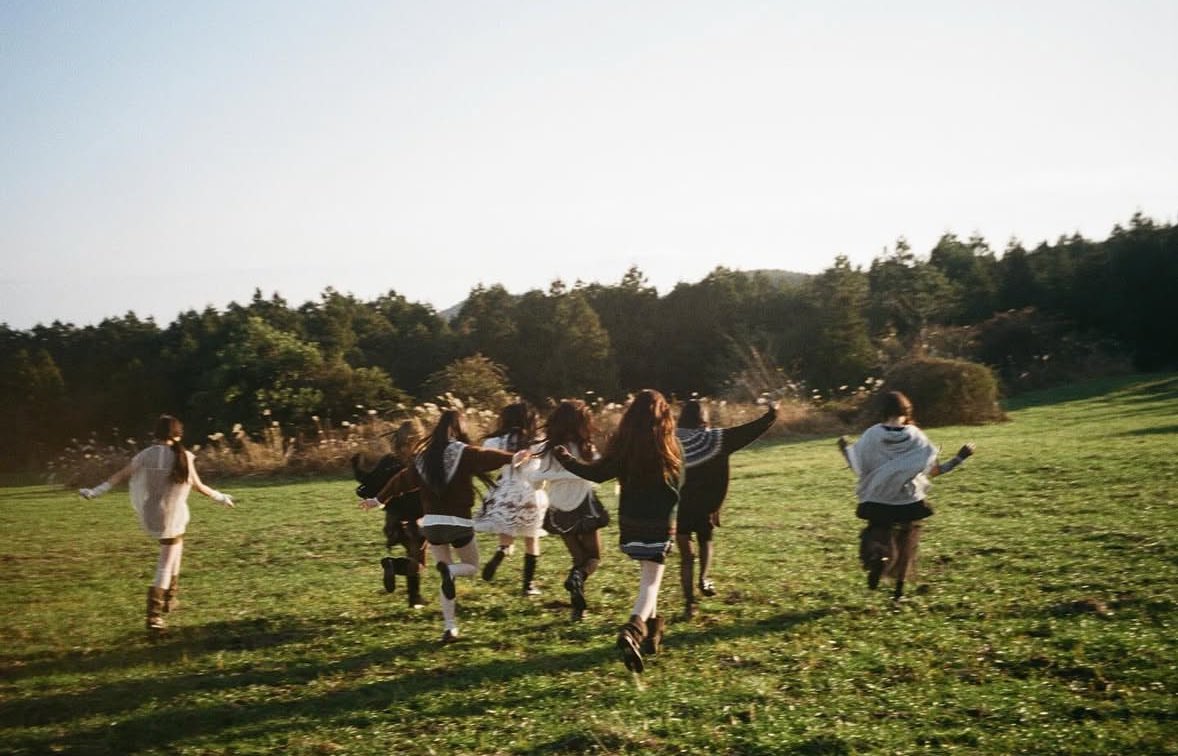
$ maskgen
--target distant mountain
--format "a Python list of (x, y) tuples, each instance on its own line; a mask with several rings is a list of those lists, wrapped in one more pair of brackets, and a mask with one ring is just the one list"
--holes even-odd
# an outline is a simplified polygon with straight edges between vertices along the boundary
[(768, 278), (772, 282), (784, 287), (792, 287), (797, 286), (813, 278), (813, 274), (802, 273), (777, 269), (763, 269), (757, 270), (739, 271), (751, 276), (758, 275), (762, 275)]
[[(802, 273), (777, 269), (762, 269), (758, 270), (739, 270), (734, 272), (741, 273), (751, 277), (758, 275), (764, 276), (772, 283), (783, 288), (797, 287), (813, 277), (813, 274)], [(458, 315), (465, 303), (465, 300), (436, 313), (438, 316), (447, 322), (451, 322)]]

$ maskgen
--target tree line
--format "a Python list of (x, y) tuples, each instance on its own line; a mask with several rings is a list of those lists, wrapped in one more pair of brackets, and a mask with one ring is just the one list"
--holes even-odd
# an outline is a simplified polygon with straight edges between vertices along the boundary
[(998, 255), (982, 237), (943, 236), (926, 255), (917, 255), (902, 238), (862, 269), (839, 257), (819, 275), (735, 271), (719, 267), (696, 283), (681, 283), (661, 296), (635, 266), (615, 284), (553, 282), (549, 288), (513, 295), (500, 285), (475, 287), (452, 320), (391, 290), (370, 302), (327, 288), (316, 301), (294, 306), (277, 294), (256, 293), (248, 303), (184, 312), (165, 327), (132, 313), (83, 328), (58, 322), (21, 331), (0, 324), (0, 397), (9, 411), (8, 432), (0, 435), (0, 464), (12, 470), (35, 465), (74, 439), (93, 433), (135, 436), (162, 410), (184, 417), (194, 438), (240, 424), (250, 433), (276, 422), (287, 428), (305, 427), (316, 419), (351, 420), (358, 413), (384, 413), (448, 390), (463, 396), (509, 391), (535, 401), (593, 393), (607, 400), (646, 386), (677, 396), (698, 394), (749, 399), (758, 391), (789, 386), (828, 395), (855, 386), (913, 355), (970, 359), (991, 366), (1008, 393), (1064, 380), (1105, 365), (1154, 370), (1178, 366), (1178, 303), (1178, 229), (1137, 214), (1100, 242), (1074, 234), (1027, 250), (1015, 239)]

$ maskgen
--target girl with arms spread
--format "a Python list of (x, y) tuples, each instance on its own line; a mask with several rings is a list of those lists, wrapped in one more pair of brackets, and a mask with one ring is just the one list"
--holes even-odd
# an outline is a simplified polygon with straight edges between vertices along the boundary
[(859, 501), (856, 515), (869, 523), (860, 533), (860, 559), (868, 575), (868, 588), (875, 590), (882, 576), (890, 576), (895, 580), (894, 599), (901, 599), (905, 581), (913, 570), (923, 520), (934, 513), (925, 498), (931, 486), (930, 479), (951, 471), (975, 452), (973, 443), (964, 444), (955, 457), (943, 463), (937, 461), (938, 450), (915, 424), (912, 403), (902, 392), (892, 391), (882, 395), (881, 422), (868, 428), (853, 445), (844, 437), (838, 438), (838, 445), (852, 470), (858, 475), (857, 497)]
[(157, 633), (167, 629), (163, 614), (178, 608), (177, 592), (184, 536), (190, 516), (187, 500), (189, 492), (194, 488), (200, 493), (227, 507), (235, 506), (232, 498), (205, 485), (198, 476), (194, 462), (194, 455), (182, 444), (183, 424), (176, 418), (167, 414), (159, 416), (154, 431), (155, 444), (136, 454), (127, 465), (97, 487), (79, 489), (79, 494), (89, 500), (99, 497), (129, 477), (131, 501), (145, 533), (159, 542), (160, 550), (154, 579), (147, 592), (146, 627), (149, 632)]
[(698, 539), (699, 549), (698, 587), (701, 594), (709, 597), (715, 595), (715, 586), (709, 575), (714, 553), (713, 542), (714, 529), (720, 525), (720, 509), (726, 497), (729, 481), (729, 455), (752, 443), (772, 426), (777, 416), (777, 406), (774, 402), (760, 418), (732, 428), (710, 428), (704, 406), (696, 399), (685, 403), (680, 413), (676, 434), (684, 449), (688, 467), (677, 515), (676, 539), (680, 556), (681, 581), (685, 602), (684, 611), (687, 618), (693, 617), (697, 606), (693, 588), (694, 559), (693, 535)]

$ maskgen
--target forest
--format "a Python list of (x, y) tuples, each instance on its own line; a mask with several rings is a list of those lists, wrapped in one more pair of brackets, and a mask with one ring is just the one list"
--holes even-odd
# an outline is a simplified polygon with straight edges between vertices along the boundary
[(296, 305), (258, 290), (249, 302), (182, 313), (166, 326), (130, 313), (84, 327), (58, 322), (21, 331), (0, 323), (0, 399), (8, 411), (8, 431), (0, 436), (0, 463), (7, 471), (35, 469), (74, 439), (141, 435), (162, 410), (182, 416), (194, 438), (239, 426), (245, 433), (258, 434), (273, 423), (296, 429), (373, 414), (384, 416), (447, 392), (487, 407), (514, 394), (533, 401), (585, 395), (611, 401), (646, 386), (680, 398), (696, 394), (748, 402), (767, 390), (802, 398), (834, 397), (886, 374), (890, 367), (912, 356), (950, 357), (987, 365), (1007, 395), (1109, 372), (1178, 368), (1178, 226), (1136, 215), (1099, 242), (1075, 234), (1029, 249), (1012, 239), (999, 254), (981, 237), (942, 236), (928, 254), (917, 254), (902, 238), (862, 269), (841, 256), (819, 275), (717, 268), (704, 278), (660, 294), (634, 266), (615, 284), (553, 281), (548, 289), (513, 294), (501, 285), (477, 286), (450, 318), (391, 289), (371, 302), (328, 288), (314, 301)]

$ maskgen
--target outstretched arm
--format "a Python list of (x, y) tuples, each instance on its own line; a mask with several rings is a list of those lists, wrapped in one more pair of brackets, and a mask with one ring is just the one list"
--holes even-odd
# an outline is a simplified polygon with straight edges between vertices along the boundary
[(943, 463), (939, 463), (933, 467), (929, 474), (929, 478), (949, 473), (963, 462), (967, 458), (973, 454), (975, 449), (975, 445), (972, 441), (962, 446), (958, 452), (957, 455)]
[(616, 462), (611, 458), (601, 458), (589, 463), (578, 461), (564, 446), (558, 446), (553, 449), (553, 453), (556, 458), (567, 470), (584, 479), (600, 483), (617, 477), (619, 471)]
[(727, 455), (739, 450), (750, 444), (766, 432), (775, 423), (778, 412), (778, 404), (774, 402), (769, 405), (765, 414), (754, 420), (744, 424), (728, 428), (722, 429), (722, 436), (723, 452)]
[(232, 508), (236, 505), (231, 497), (204, 484), (197, 473), (195, 467), (192, 467), (193, 488), (214, 501), (228, 508)]
[(853, 467), (848, 449), (850, 444), (846, 437), (847, 436), (840, 436), (837, 441), (838, 448), (847, 463), (848, 467)]
[(134, 459), (103, 482), (93, 488), (83, 488), (78, 490), (79, 495), (88, 500), (96, 498), (105, 494), (112, 488), (130, 477), (134, 469)]

